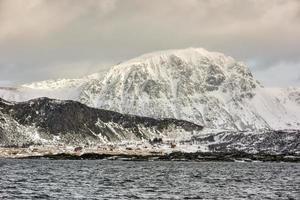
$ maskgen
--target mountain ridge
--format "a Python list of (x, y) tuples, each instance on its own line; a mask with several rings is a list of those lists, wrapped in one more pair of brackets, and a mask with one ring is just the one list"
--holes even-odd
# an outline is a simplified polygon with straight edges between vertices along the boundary
[(0, 89), (0, 97), (13, 101), (28, 100), (32, 98), (45, 96), (65, 100), (75, 100), (92, 107), (105, 109), (127, 114), (139, 115), (157, 118), (175, 118), (190, 121), (212, 129), (240, 130), (279, 129), (300, 129), (300, 88), (278, 89), (265, 88), (255, 79), (247, 66), (241, 62), (236, 61), (232, 58), (221, 53), (210, 52), (200, 48), (188, 48), (190, 49), (161, 51), (142, 55), (114, 66), (105, 74), (100, 74), (79, 79), (42, 82), (22, 86), (16, 91), (4, 91)]
[(0, 145), (24, 145), (31, 142), (37, 144), (84, 144), (93, 145), (126, 141), (136, 141), (152, 139), (156, 137), (175, 137), (177, 133), (177, 137), (191, 135), (194, 131), (199, 132), (204, 127), (182, 120), (170, 119), (156, 119), (145, 117), (131, 115), (127, 115), (107, 110), (92, 108), (78, 102), (69, 100), (65, 101), (46, 98), (39, 98), (28, 101), (16, 103), (0, 99)]
[(102, 159), (108, 157), (115, 158), (119, 156), (134, 159), (140, 156), (149, 156), (149, 160), (173, 154), (181, 154), (166, 160), (181, 159), (204, 160), (208, 159), (217, 160), (216, 156), (221, 160), (227, 159), (232, 160), (236, 158), (242, 159), (267, 160), (280, 161), (299, 161), (300, 150), (299, 141), (300, 130), (288, 130), (274, 131), (270, 130), (250, 131), (220, 131), (205, 129), (201, 126), (187, 121), (174, 119), (157, 119), (123, 114), (89, 107), (81, 103), (69, 100), (68, 101), (45, 98), (39, 98), (24, 102), (11, 102), (0, 99), (0, 156), (9, 157), (46, 156), (68, 159), (82, 155), (77, 153), (75, 149), (85, 149), (93, 155), (90, 159)]

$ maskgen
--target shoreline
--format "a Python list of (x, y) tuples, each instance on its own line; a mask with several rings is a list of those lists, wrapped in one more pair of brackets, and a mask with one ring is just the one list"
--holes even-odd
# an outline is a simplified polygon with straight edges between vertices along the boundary
[(300, 163), (300, 156), (290, 155), (281, 155), (259, 154), (230, 153), (210, 152), (197, 152), (193, 153), (179, 152), (174, 152), (167, 154), (156, 155), (154, 154), (150, 155), (126, 154), (109, 154), (89, 153), (85, 153), (80, 155), (72, 154), (64, 154), (66, 153), (52, 155), (32, 156), (19, 158), (22, 159), (38, 159), (61, 160), (112, 160), (135, 161), (184, 161), (207, 162), (287, 162)]
[(96, 149), (85, 149), (79, 152), (74, 152), (74, 150), (68, 149), (58, 149), (41, 148), (35, 148), (31, 149), (27, 148), (0, 148), (0, 159), (37, 159), (60, 160), (112, 160), (135, 161), (184, 161), (207, 162), (287, 162), (300, 163), (300, 154), (284, 154), (252, 153), (247, 153), (239, 151), (227, 152), (192, 152), (174, 151), (168, 152), (161, 149), (149, 149), (145, 150), (129, 149), (121, 149), (110, 150)]

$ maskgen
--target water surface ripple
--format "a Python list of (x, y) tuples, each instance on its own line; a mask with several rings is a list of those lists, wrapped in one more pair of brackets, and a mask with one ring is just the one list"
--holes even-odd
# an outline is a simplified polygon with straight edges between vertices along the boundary
[(204, 163), (198, 162), (142, 162), (120, 161), (88, 160), (20, 160), (0, 159), (0, 199), (221, 199), (300, 199), (300, 164), (294, 163), (241, 163), (219, 162), (208, 162)]

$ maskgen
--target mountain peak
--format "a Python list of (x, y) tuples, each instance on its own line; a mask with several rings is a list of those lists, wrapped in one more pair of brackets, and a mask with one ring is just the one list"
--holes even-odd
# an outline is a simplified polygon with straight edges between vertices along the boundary
[(210, 52), (202, 48), (189, 48), (187, 49), (179, 49), (160, 51), (145, 54), (114, 66), (108, 73), (106, 77), (108, 82), (115, 77), (124, 81), (128, 79), (137, 79), (141, 78), (141, 81), (150, 80), (157, 80), (162, 79), (171, 82), (180, 82), (179, 79), (184, 79), (181, 84), (187, 84), (183, 81), (194, 82), (203, 86), (208, 85), (208, 90), (215, 90), (224, 83), (228, 82), (238, 82), (231, 79), (242, 79), (255, 87), (259, 86), (259, 83), (254, 79), (252, 74), (248, 67), (244, 63), (236, 61), (232, 57), (216, 52)]
[(103, 82), (109, 86), (109, 90), (118, 88), (120, 90), (125, 89), (127, 93), (133, 93), (140, 95), (144, 92), (147, 93), (157, 93), (156, 97), (160, 96), (164, 96), (168, 98), (175, 98), (181, 95), (187, 95), (203, 93), (219, 90), (234, 90), (239, 93), (250, 92), (254, 88), (259, 86), (258, 82), (254, 79), (248, 67), (243, 63), (235, 61), (233, 58), (217, 52), (210, 52), (201, 48), (188, 48), (188, 49), (160, 51), (146, 54), (115, 66), (108, 72)]
[(11, 100), (20, 101), (45, 96), (58, 99), (78, 101), (90, 106), (127, 114), (139, 115), (156, 118), (175, 118), (190, 121), (214, 129), (241, 130), (270, 129), (289, 129), (299, 127), (299, 91), (280, 89), (271, 90), (262, 87), (255, 79), (246, 65), (232, 58), (221, 53), (211, 52), (201, 48), (187, 48), (189, 49), (166, 50), (145, 54), (114, 66), (105, 74), (97, 74), (77, 80), (65, 80), (41, 82), (21, 87), (16, 91), (0, 90), (0, 97)]
[(192, 48), (180, 49), (172, 49), (147, 53), (132, 59), (120, 64), (121, 65), (125, 65), (137, 63), (142, 62), (151, 62), (159, 64), (160, 63), (166, 60), (172, 59), (172, 58), (176, 57), (181, 60), (188, 63), (195, 62), (197, 62), (201, 60), (213, 60), (222, 63), (226, 63), (224, 62), (230, 63), (234, 62), (234, 59), (221, 53), (217, 52), (210, 52), (203, 48), (194, 48), (190, 47)]

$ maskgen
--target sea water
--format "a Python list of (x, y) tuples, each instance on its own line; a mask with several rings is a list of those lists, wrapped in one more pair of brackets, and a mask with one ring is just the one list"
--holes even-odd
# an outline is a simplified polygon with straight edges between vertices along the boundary
[(246, 163), (224, 162), (191, 162), (163, 161), (145, 162), (123, 161), (93, 160), (26, 160), (0, 159), (0, 199), (300, 199), (300, 164), (296, 163)]

